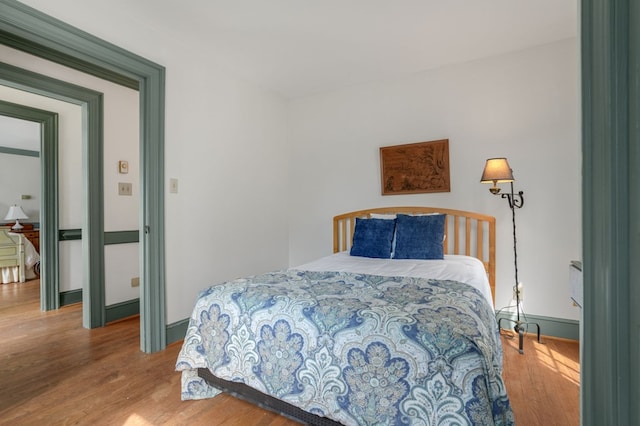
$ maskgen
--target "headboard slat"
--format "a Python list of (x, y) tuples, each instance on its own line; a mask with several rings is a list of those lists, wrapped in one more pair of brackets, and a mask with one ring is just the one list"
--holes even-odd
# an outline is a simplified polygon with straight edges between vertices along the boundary
[(465, 255), (470, 256), (471, 256), (471, 218), (467, 217), (466, 216), (465, 223)]
[(454, 254), (459, 252), (459, 245), (460, 241), (459, 230), (459, 216), (455, 215), (457, 216), (454, 216), (454, 245)]
[[(483, 235), (484, 237), (484, 232), (478, 232), (476, 235), (477, 240), (476, 243), (476, 247), (477, 257), (481, 259), (484, 258), (484, 242)], [(484, 225), (480, 222), (476, 221), (476, 226), (479, 227)]]

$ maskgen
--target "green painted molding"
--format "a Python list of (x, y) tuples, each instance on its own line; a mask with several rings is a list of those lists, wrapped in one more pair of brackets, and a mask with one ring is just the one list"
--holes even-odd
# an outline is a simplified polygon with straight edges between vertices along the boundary
[(58, 127), (58, 114), (51, 117), (51, 124), (42, 123), (41, 151), (41, 174), (40, 178), (41, 198), (40, 227), (44, 231), (39, 234), (40, 245), (39, 249), (42, 258), (40, 278), (41, 298), (41, 310), (59, 309), (59, 248), (55, 237), (57, 233), (59, 220), (58, 187), (58, 154), (59, 150)]
[(60, 302), (60, 307), (82, 302), (82, 289), (75, 289), (77, 290), (72, 290), (61, 292), (59, 296)]
[[(534, 315), (526, 314), (528, 315), (521, 315), (521, 320), (539, 324), (541, 331), (541, 335), (545, 336), (575, 340), (580, 340), (580, 321), (567, 319)], [(516, 320), (516, 312), (511, 312), (503, 311), (496, 315), (497, 319), (503, 318)], [(527, 334), (536, 334), (537, 330), (535, 326), (524, 327)], [(515, 325), (508, 321), (502, 321), (502, 328), (506, 329)]]
[(139, 243), (139, 230), (132, 230), (130, 231), (115, 231), (105, 232), (105, 245), (123, 244), (132, 243)]
[[(139, 314), (139, 300), (138, 298), (106, 306), (106, 319), (107, 323), (133, 316)], [(82, 289), (77, 289), (75, 290), (66, 291), (60, 293), (60, 305), (65, 306), (82, 302)]]
[(58, 237), (59, 241), (66, 241), (81, 240), (82, 238), (82, 230), (80, 229), (61, 229), (60, 231), (59, 229)]
[(130, 317), (136, 315), (140, 314), (140, 304), (138, 298), (110, 305), (106, 307), (106, 311), (107, 323)]
[(141, 183), (142, 187), (140, 217), (139, 221), (143, 230), (140, 248), (141, 279), (146, 285), (141, 285), (141, 349), (146, 352), (157, 351), (166, 348), (166, 289), (165, 253), (164, 168), (164, 138), (165, 72), (164, 67), (156, 67), (147, 71), (147, 76), (141, 83), (140, 91), (141, 113), (141, 133), (143, 142), (141, 146)]
[[(139, 230), (131, 230), (129, 231), (110, 231), (104, 233), (104, 244), (109, 245), (133, 243), (139, 243)], [(82, 229), (65, 229), (63, 230), (59, 230), (59, 241), (65, 241), (82, 240)]]
[(103, 327), (107, 320), (106, 316), (104, 246), (104, 179), (103, 175), (104, 161), (103, 150), (104, 116), (103, 94), (98, 95), (88, 100), (85, 115), (86, 123), (94, 123), (84, 128), (86, 138), (82, 145), (83, 157), (82, 165), (83, 187), (82, 235), (86, 237), (87, 244), (82, 244), (83, 260), (85, 267), (83, 271), (83, 303), (91, 305), (90, 310), (83, 309), (83, 322), (87, 328)]
[(34, 157), (40, 157), (40, 152), (38, 151), (20, 149), (0, 146), (0, 153), (12, 155), (16, 155)]
[(626, 289), (627, 293), (622, 295), (622, 301), (626, 298), (628, 318), (623, 318), (629, 325), (627, 330), (629, 334), (622, 338), (629, 337), (629, 354), (624, 367), (628, 367), (629, 381), (629, 394), (628, 399), (634, 407), (629, 407), (629, 418), (632, 423), (640, 424), (640, 405), (632, 402), (640, 400), (640, 369), (637, 364), (640, 359), (640, 295), (640, 238), (640, 175), (640, 31), (640, 4), (636, 1), (630, 1), (629, 6), (629, 32), (630, 46), (629, 71), (631, 75), (628, 88), (629, 98), (628, 104), (630, 121), (629, 126), (628, 176), (629, 188), (629, 224), (628, 228), (629, 242), (629, 274), (630, 280)]
[[(13, 0), (1, 0), (0, 5), (0, 14), (4, 17), (3, 24), (0, 28), (0, 43), (8, 46), (57, 63), (63, 64), (78, 70), (132, 89), (137, 90), (139, 83), (137, 78), (129, 73), (123, 73), (121, 69), (113, 65), (107, 60), (100, 59), (100, 55), (91, 55), (83, 44), (83, 40), (87, 39), (98, 40), (91, 35), (30, 7)], [(122, 50), (117, 47), (101, 40), (101, 44), (108, 49)]]
[[(138, 298), (106, 306), (106, 319), (107, 323), (119, 320), (139, 314), (139, 300)], [(60, 293), (60, 305), (65, 306), (82, 302), (82, 289), (76, 289), (63, 292)]]
[(167, 326), (166, 332), (167, 336), (167, 344), (169, 344), (184, 340), (188, 327), (189, 323), (189, 319), (187, 318), (171, 324)]
[(640, 370), (637, 365), (640, 355), (640, 248), (640, 125), (640, 2), (625, 0), (581, 0), (582, 113), (583, 191), (582, 201), (583, 221), (584, 337), (581, 367), (581, 393), (582, 425), (640, 425)]
[[(40, 279), (40, 304), (42, 310), (51, 310), (59, 308), (59, 254), (56, 236), (58, 227), (58, 114), (51, 112), (4, 101), (0, 101), (0, 115), (32, 121), (40, 123), (41, 129), (40, 167), (41, 171), (40, 181), (41, 187), (40, 223), (42, 231), (40, 235), (40, 252), (42, 256)], [(20, 81), (17, 68), (0, 63), (0, 79), (11, 84), (16, 80)], [(28, 72), (23, 75), (28, 76)]]
[[(6, 85), (13, 88), (60, 100), (84, 107), (88, 104), (97, 103), (96, 99), (101, 100), (102, 93), (77, 85), (53, 78), (5, 63), (0, 62), (0, 80)], [(2, 24), (2, 19), (0, 16), (0, 28)]]

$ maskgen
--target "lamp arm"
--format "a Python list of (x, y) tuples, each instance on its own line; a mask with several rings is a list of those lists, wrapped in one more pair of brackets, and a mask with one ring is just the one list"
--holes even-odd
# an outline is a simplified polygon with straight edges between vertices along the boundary
[(518, 288), (519, 282), (518, 272), (517, 245), (516, 223), (515, 210), (517, 208), (522, 208), (523, 204), (524, 204), (523, 191), (519, 191), (516, 195), (513, 188), (513, 182), (510, 182), (510, 193), (501, 194), (501, 197), (507, 199), (512, 213), (513, 241), (514, 260), (515, 284), (517, 319), (516, 331), (518, 331), (518, 327), (520, 327), (520, 289)]
[(513, 182), (511, 182), (511, 193), (505, 193), (501, 194), (501, 198), (507, 198), (510, 208), (522, 208), (524, 204), (523, 190), (518, 192), (519, 193), (514, 193)]

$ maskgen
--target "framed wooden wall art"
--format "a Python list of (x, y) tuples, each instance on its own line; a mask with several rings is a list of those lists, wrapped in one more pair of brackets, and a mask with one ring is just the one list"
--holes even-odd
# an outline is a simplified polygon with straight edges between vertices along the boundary
[(448, 139), (392, 146), (380, 148), (382, 195), (443, 192), (450, 192), (450, 177)]

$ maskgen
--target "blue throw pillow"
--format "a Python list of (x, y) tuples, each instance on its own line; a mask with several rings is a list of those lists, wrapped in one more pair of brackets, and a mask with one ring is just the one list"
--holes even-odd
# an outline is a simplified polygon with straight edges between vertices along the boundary
[(398, 214), (396, 221), (396, 242), (393, 259), (444, 259), (444, 254), (443, 244), (445, 215), (434, 215), (412, 216)]
[(356, 222), (354, 232), (352, 246), (350, 252), (352, 256), (368, 257), (373, 258), (391, 258), (391, 250), (396, 221), (383, 219), (368, 219), (356, 218)]

